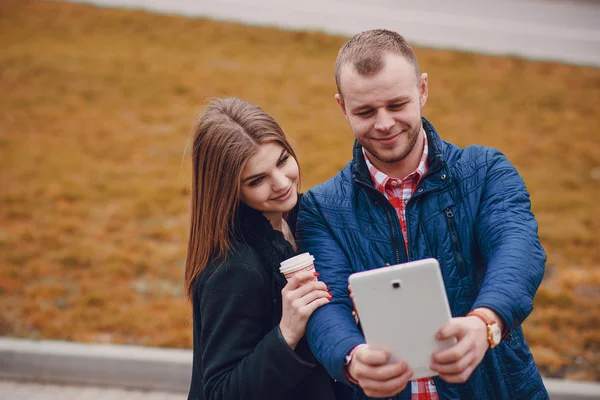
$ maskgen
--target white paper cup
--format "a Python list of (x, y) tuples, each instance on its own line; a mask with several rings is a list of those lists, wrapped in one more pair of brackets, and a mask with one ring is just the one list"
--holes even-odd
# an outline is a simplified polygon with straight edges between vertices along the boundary
[(301, 271), (310, 271), (315, 272), (314, 263), (314, 257), (308, 253), (303, 253), (288, 259), (280, 263), (280, 271), (285, 277), (288, 280), (297, 273)]

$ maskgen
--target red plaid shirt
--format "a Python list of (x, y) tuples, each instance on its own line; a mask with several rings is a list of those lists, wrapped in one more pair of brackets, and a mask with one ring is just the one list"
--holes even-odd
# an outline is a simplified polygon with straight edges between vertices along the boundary
[[(424, 150), (417, 169), (403, 179), (391, 178), (372, 165), (363, 149), (363, 153), (372, 179), (375, 185), (376, 189), (384, 195), (394, 207), (398, 216), (406, 249), (408, 250), (408, 246), (407, 231), (405, 213), (406, 205), (417, 188), (418, 184), (428, 169), (427, 161), (428, 151), (428, 144), (426, 136), (423, 131)], [(439, 400), (433, 379), (428, 378), (411, 381), (412, 400)]]

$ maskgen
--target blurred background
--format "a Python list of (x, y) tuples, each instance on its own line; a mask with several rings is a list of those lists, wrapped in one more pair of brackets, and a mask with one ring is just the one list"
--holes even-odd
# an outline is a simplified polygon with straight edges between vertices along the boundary
[[(188, 224), (187, 206), (190, 181), (189, 138), (196, 117), (210, 97), (235, 96), (256, 104), (275, 117), (291, 139), (303, 171), (303, 192), (332, 176), (350, 160), (353, 136), (334, 100), (333, 66), (338, 49), (351, 33), (372, 27), (353, 22), (394, 5), (378, 0), (368, 12), (367, 2), (327, 3), (327, 10), (316, 14), (310, 1), (286, 11), (297, 19), (287, 23), (288, 30), (260, 25), (276, 25), (268, 16), (269, 0), (245, 9), (207, 0), (205, 17), (174, 15), (177, 2), (145, 1), (161, 13), (54, 1), (0, 0), (0, 336), (33, 339), (57, 339), (77, 342), (191, 348), (191, 311), (182, 287)], [(429, 73), (430, 95), (424, 113), (445, 139), (460, 145), (478, 144), (500, 148), (517, 167), (529, 189), (542, 243), (548, 254), (546, 275), (535, 300), (535, 309), (523, 328), (543, 376), (588, 381), (600, 381), (600, 142), (598, 105), (600, 101), (600, 37), (589, 21), (598, 15), (599, 1), (544, 1), (550, 7), (582, 4), (597, 12), (578, 22), (565, 12), (545, 42), (520, 30), (519, 17), (499, 16), (498, 27), (483, 23), (473, 2), (459, 2), (474, 14), (465, 15), (465, 26), (442, 16), (447, 11), (427, 2), (432, 18), (415, 9), (405, 14), (406, 22), (391, 26), (390, 14), (382, 14), (382, 26), (403, 33), (413, 42), (423, 71)], [(531, 52), (517, 47), (519, 40), (498, 41), (487, 34), (502, 27), (511, 35), (530, 37)], [(440, 30), (448, 25), (473, 28), (455, 35), (464, 38), (465, 51)], [(582, 34), (584, 46), (577, 49), (570, 41)], [(120, 5), (140, 8), (142, 1), (122, 1)], [(416, 40), (419, 25), (425, 32), (420, 43)], [(482, 33), (478, 42), (472, 33), (479, 25)], [(299, 16), (311, 10), (307, 26)], [(109, 7), (118, 5), (114, 1), (97, 2)], [(180, 1), (180, 8), (200, 3)], [(228, 9), (233, 22), (226, 22)]]

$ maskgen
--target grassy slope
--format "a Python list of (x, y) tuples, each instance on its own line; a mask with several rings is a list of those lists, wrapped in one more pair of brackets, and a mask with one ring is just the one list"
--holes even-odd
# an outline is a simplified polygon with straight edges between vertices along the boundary
[[(194, 117), (207, 97), (234, 95), (260, 105), (280, 122), (297, 148), (304, 173), (304, 190), (330, 177), (349, 160), (352, 136), (334, 101), (333, 62), (343, 38), (316, 33), (299, 33), (145, 13), (50, 2), (3, 0), (0, 4), (0, 271), (0, 335), (181, 347), (191, 346), (191, 316), (181, 289), (187, 229), (186, 207), (190, 161), (184, 149)], [(547, 275), (535, 301), (536, 309), (524, 326), (538, 364), (546, 375), (600, 381), (600, 167), (599, 136), (600, 73), (598, 69), (417, 48), (418, 58), (430, 78), (430, 97), (425, 112), (445, 138), (460, 145), (475, 143), (501, 148), (522, 174), (530, 190), (543, 244), (548, 253)]]

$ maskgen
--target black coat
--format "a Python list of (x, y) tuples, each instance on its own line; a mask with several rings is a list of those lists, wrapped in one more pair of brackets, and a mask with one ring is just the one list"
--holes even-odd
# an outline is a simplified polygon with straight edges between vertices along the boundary
[[(294, 352), (283, 339), (278, 326), (282, 315), (281, 300), (281, 291), (287, 282), (278, 269), (279, 263), (295, 254), (293, 248), (284, 238), (282, 233), (273, 229), (267, 219), (261, 213), (243, 206), (238, 219), (237, 239), (226, 261), (212, 260), (196, 279), (193, 295), (193, 307), (194, 339), (192, 380), (188, 399), (261, 400), (273, 399), (326, 400), (335, 399), (331, 381), (326, 371), (316, 360), (310, 351), (304, 338), (298, 344)], [(293, 232), (296, 224), (289, 224)], [(295, 221), (295, 216), (291, 216), (290, 221)]]

